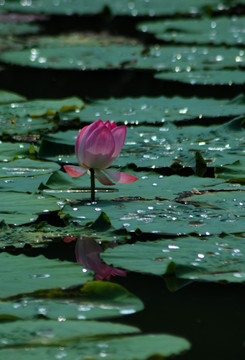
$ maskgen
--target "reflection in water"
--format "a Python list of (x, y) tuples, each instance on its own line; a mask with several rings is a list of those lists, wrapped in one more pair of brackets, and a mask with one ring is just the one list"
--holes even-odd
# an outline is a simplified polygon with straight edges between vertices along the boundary
[(83, 266), (87, 269), (91, 270), (95, 272), (95, 280), (102, 280), (104, 279), (109, 280), (111, 276), (126, 276), (126, 271), (121, 269), (115, 268), (106, 264), (101, 260), (99, 254), (104, 251), (99, 244), (93, 239), (89, 238), (83, 238), (81, 235), (77, 240), (75, 252), (77, 261)]

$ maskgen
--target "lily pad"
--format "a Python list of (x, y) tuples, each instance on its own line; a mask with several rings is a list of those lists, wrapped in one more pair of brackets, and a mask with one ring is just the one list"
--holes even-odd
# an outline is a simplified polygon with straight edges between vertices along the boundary
[[(36, 247), (46, 247), (50, 243), (55, 242), (58, 246), (64, 244), (64, 239), (70, 236), (77, 237), (81, 234), (82, 230), (85, 237), (87, 233), (82, 229), (71, 224), (62, 227), (60, 226), (55, 226), (51, 225), (44, 221), (40, 221), (38, 224), (34, 224), (27, 226), (20, 227), (22, 226), (15, 227), (7, 226), (5, 222), (3, 222), (0, 231), (0, 248), (4, 249), (9, 246), (17, 248), (24, 248), (27, 244), (33, 248)], [(61, 246), (59, 249), (61, 253), (62, 251)]]
[(58, 45), (51, 48), (39, 47), (17, 51), (12, 51), (1, 53), (0, 60), (7, 63), (15, 64), (40, 68), (69, 69), (85, 70), (108, 69), (117, 69), (123, 67), (126, 63), (128, 67), (135, 62), (143, 50), (143, 47), (138, 45), (123, 45), (93, 46), (86, 45), (78, 46), (64, 46)]
[(6, 163), (13, 160), (17, 158), (22, 158), (29, 157), (30, 153), (30, 151), (29, 153), (30, 145), (23, 142), (21, 143), (14, 143), (2, 141), (0, 141), (0, 162), (2, 162)]
[(6, 162), (1, 163), (0, 168), (0, 178), (5, 178), (18, 177), (37, 176), (45, 174), (49, 174), (53, 172), (58, 170), (60, 167), (59, 165), (53, 162), (46, 162), (37, 160), (25, 159), (17, 159), (17, 160)]
[[(245, 161), (244, 159), (240, 157), (240, 159), (233, 162), (224, 164), (223, 166), (217, 167), (216, 171), (217, 177), (221, 178), (228, 179), (235, 182), (237, 178), (237, 180), (241, 179), (241, 180), (245, 178), (244, 169)], [(244, 184), (244, 179), (243, 182)]]
[[(126, 355), (127, 360), (135, 359), (135, 353), (139, 360), (146, 360), (153, 356), (164, 358), (181, 353), (190, 349), (190, 344), (186, 339), (169, 335), (141, 335), (133, 336), (139, 331), (135, 327), (105, 322), (83, 321), (66, 321), (60, 322), (39, 320), (35, 322), (31, 321), (4, 324), (5, 338), (8, 343), (8, 347), (1, 349), (1, 355), (9, 359), (14, 350), (15, 346), (19, 343), (25, 345), (18, 348), (18, 355), (20, 359), (38, 359), (40, 356), (45, 357), (54, 358), (67, 356), (71, 358), (79, 357), (84, 359), (88, 357), (97, 360), (105, 356), (111, 360), (124, 360)], [(13, 332), (15, 335), (13, 339)]]
[[(138, 199), (153, 200), (157, 198), (173, 200), (181, 193), (185, 191), (190, 191), (194, 188), (202, 190), (210, 186), (213, 188), (220, 184), (224, 184), (225, 180), (218, 178), (202, 178), (194, 176), (186, 177), (184, 182), (181, 181), (181, 177), (176, 175), (166, 177), (153, 172), (142, 171), (133, 173), (139, 177), (138, 182), (127, 184), (120, 184), (118, 183), (114, 186), (109, 187), (101, 186), (97, 181), (96, 186), (96, 197), (99, 206), (101, 200), (112, 200), (120, 201)], [(62, 199), (69, 199), (70, 203), (74, 202), (74, 209), (78, 201), (84, 204), (90, 203), (90, 180), (89, 176), (85, 176), (78, 178), (73, 178), (63, 172), (59, 171), (51, 175), (48, 180), (41, 189), (42, 193)], [(147, 187), (147, 193), (145, 190)]]
[(52, 129), (56, 127), (58, 122), (69, 121), (77, 117), (77, 111), (78, 113), (85, 104), (78, 98), (66, 98), (68, 99), (56, 100), (37, 100), (13, 103), (0, 105), (0, 123), (2, 131), (2, 134), (23, 134), (44, 131)]
[[(7, 162), (4, 155), (4, 161), (0, 165), (0, 192), (8, 192), (10, 191), (31, 193), (37, 192), (40, 184), (48, 180), (50, 174), (59, 169), (59, 165), (53, 162), (44, 162), (37, 160), (32, 160), (27, 158), (23, 159), (19, 159), (12, 161)], [(25, 147), (24, 145), (11, 145), (7, 143), (8, 147), (4, 146), (2, 150), (9, 151), (8, 157), (12, 151), (18, 153), (18, 151), (22, 152)], [(1, 143), (0, 146), (1, 149)]]
[(47, 259), (42, 256), (31, 258), (23, 255), (13, 256), (6, 253), (1, 253), (0, 256), (2, 267), (2, 274), (5, 280), (1, 287), (0, 296), (2, 299), (23, 293), (31, 293), (37, 290), (47, 289), (51, 289), (55, 287), (64, 288), (74, 285), (85, 284), (88, 280), (92, 280), (92, 272), (82, 272), (78, 264), (57, 260), (53, 260)]
[[(229, 162), (234, 162), (238, 160), (237, 153), (244, 143), (243, 128), (244, 116), (232, 119), (233, 114), (244, 111), (243, 99), (239, 97), (229, 102), (211, 100), (211, 99), (199, 100), (195, 98), (191, 99), (171, 98), (173, 99), (161, 98), (151, 99), (147, 98), (137, 99), (113, 99), (96, 102), (92, 105), (88, 105), (81, 113), (81, 120), (86, 121), (101, 116), (106, 119), (106, 113), (110, 112), (113, 119), (124, 120), (128, 125), (126, 141), (119, 157), (113, 162), (113, 166), (127, 167), (132, 162), (135, 166), (152, 168), (163, 167), (171, 167), (174, 161), (184, 167), (195, 168), (195, 152), (200, 151), (210, 167), (222, 166)], [(61, 132), (43, 137), (39, 151), (39, 157), (50, 160), (76, 164), (74, 145), (79, 130), (70, 130), (66, 132)], [(126, 100), (128, 100), (127, 105), (133, 115), (128, 115), (126, 111)], [(150, 126), (153, 120), (162, 127)], [(96, 109), (100, 112), (96, 113), (92, 110)], [(180, 105), (186, 106), (180, 109)], [(129, 124), (127, 118), (131, 119)], [(142, 126), (145, 122), (146, 126)]]
[[(77, 0), (67, 3), (67, 0), (61, 0), (58, 7), (54, 0), (50, 1), (46, 0), (35, 0), (30, 3), (28, 2), (20, 3), (16, 1), (6, 2), (2, 5), (2, 9), (10, 11), (18, 11), (23, 12), (57, 14), (72, 15), (76, 14), (85, 15), (93, 15), (102, 12), (105, 7), (109, 8), (109, 11), (114, 15), (130, 15), (135, 16), (140, 15), (149, 16), (160, 15), (187, 14), (197, 15), (196, 14), (205, 12), (205, 8), (208, 3), (204, 0), (196, 0), (194, 6), (192, 0), (186, 0), (184, 4), (181, 0), (173, 0), (167, 7), (163, 7), (161, 0), (152, 0), (148, 2), (137, 0), (130, 2), (124, 2), (117, 0), (111, 2), (107, 0), (94, 0), (92, 4), (87, 0), (81, 2)], [(219, 1), (213, 0), (210, 5), (215, 9), (219, 6)]]
[(196, 237), (188, 237), (178, 238), (171, 240), (162, 240), (151, 242), (138, 243), (131, 245), (128, 244), (119, 246), (113, 249), (108, 249), (102, 254), (102, 258), (108, 263), (121, 267), (127, 270), (136, 271), (158, 275), (163, 275), (173, 271), (178, 278), (212, 281), (245, 282), (245, 268), (243, 259), (244, 247), (244, 237), (238, 237), (230, 235), (223, 236), (225, 237), (210, 236), (198, 238)]
[(33, 194), (22, 193), (11, 191), (1, 191), (0, 214), (0, 221), (4, 220), (6, 224), (18, 225), (33, 222), (37, 219), (40, 213), (46, 214), (51, 211), (60, 210), (64, 204), (59, 202), (58, 200), (52, 197), (44, 196)]
[[(116, 230), (110, 225), (110, 219), (108, 223), (103, 217), (99, 222), (97, 218), (95, 222), (84, 226), (78, 226), (72, 223), (69, 223), (69, 219), (65, 218), (63, 227), (51, 225), (44, 221), (37, 222), (39, 223), (21, 227), (15, 227), (13, 228), (9, 226), (4, 222), (0, 223), (0, 248), (5, 250), (9, 245), (13, 249), (25, 248), (26, 245), (33, 248), (47, 247), (47, 245), (53, 243), (53, 245), (59, 247), (59, 252), (57, 252), (57, 258), (60, 254), (63, 258), (64, 241), (66, 242), (70, 238), (75, 240), (81, 236), (85, 239), (90, 239), (100, 244), (109, 242), (116, 243), (123, 243), (127, 241), (130, 236), (126, 231), (120, 231)], [(67, 253), (68, 256), (74, 258), (73, 254)], [(59, 220), (62, 221), (62, 216)]]
[(186, 83), (193, 85), (199, 84), (202, 85), (230, 85), (228, 86), (235, 85), (243, 85), (245, 81), (244, 71), (240, 70), (202, 70), (196, 71), (198, 70), (194, 70), (189, 71), (189, 67), (186, 72), (184, 68), (183, 71), (177, 71), (174, 73), (165, 72), (161, 72), (155, 75), (155, 78), (159, 79), (164, 80), (176, 81)]
[[(190, 47), (192, 46), (155, 46), (146, 51), (142, 45), (120, 45), (94, 46), (90, 45), (72, 46), (62, 46), (58, 45), (51, 48), (38, 46), (27, 49), (2, 52), (0, 59), (2, 62), (24, 66), (28, 66), (40, 68), (84, 70), (109, 69), (120, 69), (118, 68), (153, 70), (178, 73), (195, 71), (203, 69), (213, 71), (218, 69), (223, 71), (228, 68), (234, 71), (244, 67), (244, 52), (242, 48), (228, 48), (224, 47), (214, 48), (210, 48), (202, 46)], [(241, 59), (241, 61), (236, 60)]]
[[(117, 199), (113, 201), (103, 200), (94, 205), (90, 203), (78, 204), (74, 206), (66, 205), (62, 210), (65, 214), (69, 214), (73, 220), (80, 224), (84, 224), (89, 221), (94, 221), (103, 210), (109, 217), (113, 226), (117, 228), (125, 227), (128, 231), (134, 231), (139, 228), (143, 232), (149, 233), (170, 234), (186, 234), (190, 233), (205, 234), (220, 234), (223, 232), (231, 233), (244, 231), (244, 214), (245, 192), (233, 190), (229, 191), (224, 190), (214, 191), (210, 189), (207, 193), (203, 192), (195, 201), (191, 197), (189, 202), (178, 198), (177, 201), (157, 200), (157, 199), (149, 201), (132, 198), (126, 199)], [(160, 178), (158, 184), (154, 187), (157, 195), (161, 194), (161, 180)], [(210, 199), (206, 201), (205, 194), (208, 194)], [(191, 195), (196, 195), (194, 191)], [(202, 196), (205, 200), (202, 201)]]
[[(154, 34), (156, 38), (168, 42), (183, 44), (196, 44), (200, 45), (204, 44), (225, 45), (239, 45), (245, 42), (243, 30), (245, 18), (243, 17), (227, 17), (223, 16), (221, 17), (213, 18), (207, 17), (195, 19), (171, 19), (154, 21), (154, 22), (149, 21), (138, 24), (138, 29), (145, 32)], [(237, 58), (237, 62), (242, 61), (244, 57)]]
[[(38, 321), (28, 320), (24, 322), (19, 321), (11, 323), (6, 323), (2, 328), (5, 334), (4, 338), (8, 341), (8, 347), (13, 347), (18, 345), (23, 348), (25, 346), (32, 348), (34, 344), (37, 347), (41, 347), (52, 346), (57, 352), (57, 347), (61, 344), (64, 346), (70, 345), (75, 342), (75, 338), (81, 340), (91, 338), (91, 340), (97, 336), (104, 334), (108, 336), (115, 334), (137, 333), (139, 329), (129, 326), (102, 322), (86, 321), (51, 321), (40, 320)], [(0, 348), (4, 349), (4, 343)]]
[(24, 96), (18, 94), (13, 92), (2, 90), (0, 90), (0, 104), (16, 102), (24, 102), (22, 101), (26, 100)]
[[(235, 48), (199, 46), (159, 46), (150, 47), (149, 51), (139, 58), (136, 67), (142, 69), (150, 69), (163, 72), (160, 74), (156, 74), (156, 78), (161, 78), (162, 74), (171, 77), (171, 73), (174, 79), (177, 75), (185, 74), (191, 76), (192, 72), (203, 73), (207, 71), (215, 72), (219, 73), (221, 71), (220, 79), (222, 79), (226, 73), (231, 72), (231, 81), (237, 80), (240, 84), (239, 77), (235, 77), (237, 73), (241, 73), (244, 66), (244, 52), (242, 48)], [(220, 75), (216, 75), (217, 78)]]
[[(152, 98), (148, 97), (132, 98), (127, 97), (120, 99), (114, 98), (99, 100), (95, 100), (85, 106), (87, 107), (81, 112), (80, 116), (81, 122), (90, 122), (95, 120), (100, 117), (104, 120), (110, 118), (117, 122), (122, 122), (128, 125), (165, 125), (166, 122), (177, 122), (191, 120), (195, 121), (202, 118), (212, 118), (215, 122), (217, 118), (225, 117), (243, 115), (245, 110), (245, 101), (243, 95), (230, 100), (223, 99), (221, 100), (210, 98), (205, 98), (201, 99), (196, 97), (186, 98), (177, 96), (171, 97), (164, 97), (164, 96)], [(67, 139), (65, 134), (63, 138)], [(165, 131), (166, 129), (161, 130)]]
[(144, 308), (142, 301), (121, 286), (110, 282), (90, 281), (77, 291), (73, 290), (61, 292), (57, 296), (58, 291), (52, 290), (45, 292), (40, 296), (33, 294), (33, 298), (28, 298), (24, 297), (18, 300), (0, 302), (0, 318), (4, 316), (12, 316), (16, 318), (29, 319), (33, 319), (41, 315), (47, 318), (60, 321), (71, 320), (79, 320), (114, 317), (116, 316), (132, 314)]
[(40, 26), (36, 25), (37, 24), (19, 23), (13, 23), (9, 22), (11, 23), (1, 23), (0, 26), (1, 38), (4, 34), (6, 36), (12, 35), (16, 35), (33, 34), (37, 33), (40, 29)]

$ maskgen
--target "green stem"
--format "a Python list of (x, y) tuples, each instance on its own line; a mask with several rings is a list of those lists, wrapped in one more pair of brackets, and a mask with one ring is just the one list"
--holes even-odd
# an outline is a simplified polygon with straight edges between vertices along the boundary
[(90, 170), (91, 186), (91, 201), (92, 203), (95, 202), (95, 173), (93, 168), (90, 168), (92, 169), (88, 169)]

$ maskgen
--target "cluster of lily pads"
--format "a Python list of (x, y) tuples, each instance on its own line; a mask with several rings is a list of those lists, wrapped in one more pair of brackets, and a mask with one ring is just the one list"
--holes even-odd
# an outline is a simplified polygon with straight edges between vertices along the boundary
[[(75, 357), (86, 358), (131, 359), (134, 353), (141, 359), (148, 359), (155, 355), (164, 358), (190, 349), (190, 342), (184, 338), (171, 335), (145, 335), (136, 327), (109, 322), (110, 317), (121, 317), (143, 310), (144, 305), (140, 299), (115, 282), (93, 280), (129, 272), (138, 272), (175, 280), (241, 283), (245, 282), (244, 247), (245, 162), (244, 157), (245, 98), (242, 93), (230, 99), (220, 93), (215, 97), (189, 97), (179, 94), (172, 96), (104, 98), (85, 100), (77, 96), (54, 99), (29, 99), (22, 95), (2, 89), (0, 95), (0, 255), (4, 279), (0, 294), (0, 321), (4, 322), (1, 332), (0, 352), (4, 359), (14, 358), (17, 347), (19, 359)], [(65, 1), (4, 1), (0, 5), (1, 30), (0, 57), (2, 69), (9, 66), (80, 71), (113, 69), (152, 72), (152, 77), (162, 82), (169, 81), (177, 88), (179, 83), (187, 83), (191, 86), (212, 86), (220, 92), (223, 86), (238, 88), (244, 84), (243, 18), (235, 11), (243, 1), (224, 2), (214, 1), (208, 7), (206, 1), (179, 1), (171, 1), (171, 6), (163, 9), (161, 0), (128, 1), (126, 5), (119, 1), (70, 1)], [(127, 136), (121, 153), (110, 166), (112, 170), (126, 172), (139, 178), (136, 182), (106, 187), (96, 181), (96, 202), (90, 202), (90, 177), (72, 178), (64, 171), (64, 165), (78, 165), (74, 146), (79, 129), (100, 118), (127, 126)], [(38, 33), (50, 14), (105, 16), (108, 12), (113, 16), (146, 17), (137, 22), (137, 34), (151, 36), (155, 43), (149, 46), (136, 39), (75, 33), (46, 36)], [(88, 251), (96, 253), (96, 268), (89, 266), (82, 248), (78, 257), (83, 266), (75, 262), (75, 239), (94, 241), (102, 249), (95, 252), (92, 244)], [(100, 268), (109, 265), (109, 275), (104, 276)], [(169, 16), (168, 19), (154, 19), (155, 14)], [(17, 14), (12, 22), (9, 12), (14, 10)], [(235, 13), (233, 17), (224, 16), (228, 10)], [(174, 19), (176, 15), (184, 14), (186, 18)]]

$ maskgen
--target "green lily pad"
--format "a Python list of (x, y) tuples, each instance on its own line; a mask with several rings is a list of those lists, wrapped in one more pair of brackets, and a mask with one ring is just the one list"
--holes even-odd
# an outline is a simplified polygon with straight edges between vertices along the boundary
[(239, 179), (244, 179), (245, 177), (244, 171), (245, 161), (244, 159), (240, 157), (240, 159), (235, 161), (216, 168), (216, 171), (217, 177), (232, 180)]
[[(75, 204), (75, 206), (65, 205), (62, 211), (66, 214), (70, 215), (72, 219), (80, 224), (84, 224), (89, 221), (94, 221), (103, 210), (109, 217), (113, 226), (117, 229), (123, 227), (130, 231), (134, 231), (139, 228), (143, 232), (149, 233), (170, 234), (186, 234), (194, 232), (198, 234), (219, 234), (223, 232), (231, 233), (244, 231), (244, 209), (245, 195), (244, 191), (228, 190), (221, 190), (213, 191), (210, 188), (209, 191), (201, 193), (194, 202), (192, 197), (187, 201), (180, 196), (174, 201), (156, 199), (149, 201), (132, 198), (127, 199), (105, 200), (105, 198), (94, 205), (90, 203)], [(154, 187), (156, 193), (156, 197), (161, 194), (161, 178)], [(206, 200), (206, 192), (209, 196), (210, 200)], [(138, 180), (138, 186), (139, 188), (142, 181)], [(190, 194), (195, 196), (195, 190)], [(204, 200), (202, 202), (202, 195)]]
[(51, 48), (39, 47), (25, 50), (4, 52), (0, 56), (0, 60), (7, 63), (15, 64), (40, 68), (69, 69), (85, 70), (106, 69), (115, 69), (120, 68), (127, 64), (128, 67), (135, 62), (143, 50), (143, 47), (138, 45), (123, 45), (93, 46), (86, 45), (78, 46), (54, 46)]
[[(53, 162), (43, 162), (38, 160), (24, 159), (19, 159), (12, 161), (6, 162), (5, 155), (3, 155), (5, 161), (2, 163), (0, 163), (0, 192), (9, 192), (9, 191), (33, 193), (37, 191), (41, 183), (46, 182), (50, 176), (50, 174), (59, 169), (59, 165)], [(7, 143), (8, 146), (4, 146), (2, 149), (9, 152), (8, 156), (15, 151), (21, 153), (26, 146), (15, 144), (15, 146)], [(0, 146), (1, 149), (1, 143)]]
[[(56, 299), (56, 292), (51, 290), (39, 297), (33, 294), (34, 298), (25, 298), (4, 302), (0, 302), (0, 318), (4, 316), (12, 316), (16, 318), (28, 319), (32, 319), (38, 316), (42, 315), (49, 319), (61, 321), (61, 319), (72, 320), (79, 320), (114, 317), (116, 316), (132, 314), (144, 308), (142, 301), (121, 286), (110, 282), (91, 281), (87, 283), (77, 292), (73, 290), (58, 294), (61, 297)], [(62, 300), (62, 294), (64, 298)]]
[(155, 75), (155, 78), (159, 79), (164, 80), (176, 81), (186, 83), (193, 85), (199, 84), (204, 85), (231, 85), (235, 84), (240, 85), (244, 84), (245, 80), (244, 71), (240, 70), (218, 70), (220, 71), (214, 70), (195, 70), (187, 71), (186, 72), (184, 68), (181, 72), (178, 71), (174, 73), (165, 72), (161, 72)]
[[(24, 248), (27, 244), (33, 247), (46, 247), (48, 243), (56, 242), (58, 246), (63, 244), (65, 238), (70, 236), (75, 237), (79, 237), (83, 231), (84, 236), (87, 236), (86, 231), (89, 232), (88, 229), (84, 229), (80, 227), (74, 226), (73, 224), (69, 224), (63, 227), (59, 226), (55, 226), (51, 225), (44, 221), (42, 221), (37, 224), (33, 224), (28, 226), (23, 226), (11, 227), (3, 223), (0, 229), (0, 248), (5, 248), (9, 246), (17, 248)], [(90, 231), (89, 235), (93, 236)]]
[[(195, 151), (201, 151), (209, 166), (224, 166), (228, 161), (232, 163), (238, 160), (237, 153), (244, 143), (243, 130), (243, 116), (228, 121), (230, 117), (243, 113), (245, 109), (243, 97), (238, 97), (230, 101), (206, 99), (184, 99), (177, 97), (170, 99), (162, 98), (119, 99), (101, 100), (88, 105), (81, 113), (81, 121), (91, 121), (91, 118), (101, 117), (106, 119), (109, 112), (113, 120), (128, 123), (127, 135), (125, 143), (119, 157), (114, 161), (113, 166), (126, 167), (130, 162), (139, 167), (169, 167), (176, 161), (183, 166), (193, 168), (195, 164)], [(74, 145), (78, 130), (70, 130), (66, 132), (61, 132), (43, 137), (39, 151), (39, 156), (45, 159), (62, 162), (76, 164), (77, 160), (74, 153)], [(162, 124), (162, 127), (142, 126), (143, 123), (152, 124), (153, 122)], [(215, 122), (223, 121), (224, 117), (227, 118), (227, 123), (215, 126)], [(207, 121), (209, 126), (204, 126)]]
[(5, 35), (16, 35), (33, 34), (37, 33), (40, 29), (40, 26), (36, 25), (38, 24), (18, 23), (9, 23), (5, 22), (0, 24), (0, 28), (1, 36)]
[[(235, 72), (244, 67), (244, 57), (243, 59), (244, 52), (242, 48), (235, 48), (199, 46), (159, 46), (150, 47), (149, 51), (139, 58), (136, 67), (142, 69), (150, 69), (169, 73), (173, 73), (173, 75), (185, 73), (190, 74), (195, 71), (202, 71), (207, 70), (212, 71), (229, 69)], [(242, 61), (238, 61), (238, 59), (242, 59)]]
[(30, 145), (22, 142), (23, 143), (13, 143), (0, 141), (0, 162), (2, 162), (6, 163), (13, 160), (17, 158), (22, 158), (29, 157), (30, 153), (30, 151), (29, 153)]
[[(141, 171), (141, 172), (132, 173), (139, 177), (139, 180), (133, 183), (125, 184), (121, 184), (117, 183), (115, 186), (107, 187), (103, 186), (98, 182), (96, 182), (96, 199), (99, 205), (101, 201), (114, 200), (123, 201), (129, 199), (140, 199), (153, 200), (157, 198), (173, 200), (181, 193), (185, 191), (191, 191), (194, 187), (201, 190), (210, 187), (213, 187), (220, 184), (224, 184), (225, 180), (218, 178), (204, 178), (204, 179), (194, 176), (185, 178), (185, 182), (181, 181), (181, 177), (176, 175), (168, 177), (154, 173), (154, 172)], [(76, 203), (82, 201), (85, 205), (90, 199), (90, 179), (89, 174), (79, 178), (72, 178), (66, 173), (59, 171), (52, 174), (41, 190), (43, 194), (51, 195), (61, 199), (69, 199), (69, 201), (74, 202), (74, 208), (76, 208)], [(147, 193), (145, 190), (147, 187)]]
[[(61, 0), (58, 7), (55, 1), (41, 0), (36, 1), (34, 0), (30, 3), (20, 3), (16, 0), (9, 2), (5, 2), (2, 6), (3, 10), (23, 12), (57, 14), (72, 15), (76, 14), (85, 15), (93, 15), (102, 12), (105, 7), (108, 7), (110, 12), (114, 15), (130, 15), (134, 16), (141, 15), (147, 16), (162, 15), (185, 14), (190, 14), (194, 15), (205, 12), (205, 8), (208, 3), (204, 0), (196, 0), (194, 5), (192, 0), (186, 0), (184, 4), (181, 0), (174, 0), (166, 6), (162, 6), (161, 0), (152, 0), (148, 2), (137, 0), (130, 2), (124, 2), (117, 0), (111, 2), (107, 0), (94, 0), (92, 4), (88, 1), (81, 2), (78, 0), (74, 0), (68, 4), (66, 0)], [(214, 0), (209, 6), (217, 9), (220, 1)]]
[(57, 126), (57, 122), (62, 122), (69, 121), (77, 117), (77, 111), (78, 113), (85, 104), (78, 98), (66, 98), (68, 99), (56, 100), (37, 100), (7, 104), (0, 105), (0, 123), (2, 131), (2, 134), (26, 134), (55, 128)]
[(146, 360), (153, 356), (164, 358), (181, 353), (190, 349), (190, 343), (184, 338), (168, 335), (140, 335), (134, 336), (139, 330), (135, 327), (112, 323), (105, 322), (85, 321), (59, 321), (35, 321), (17, 322), (4, 324), (4, 338), (8, 343), (8, 347), (2, 349), (0, 354), (6, 358), (10, 359), (15, 347), (18, 343), (25, 346), (18, 347), (18, 355), (19, 359), (37, 359), (41, 357), (45, 358), (47, 357), (51, 358), (68, 356), (70, 358), (76, 358), (77, 356), (83, 359), (89, 358), (98, 360), (102, 357), (106, 357), (111, 360), (125, 360), (125, 355), (128, 360), (135, 359), (135, 354), (139, 360)]
[[(243, 17), (224, 17), (210, 18), (186, 19), (177, 19), (159, 20), (153, 22), (149, 21), (138, 24), (138, 29), (144, 32), (155, 34), (155, 38), (169, 42), (183, 44), (196, 44), (200, 45), (204, 44), (227, 45), (239, 45), (245, 42), (243, 29), (245, 18)], [(243, 55), (237, 59), (237, 62), (243, 62)]]
[(4, 249), (9, 246), (13, 249), (25, 248), (27, 244), (33, 248), (47, 247), (48, 244), (52, 243), (57, 244), (53, 246), (59, 246), (59, 254), (62, 254), (62, 250), (64, 247), (64, 241), (70, 237), (75, 239), (81, 236), (98, 242), (99, 244), (111, 242), (123, 243), (127, 241), (130, 236), (126, 231), (119, 231), (114, 229), (108, 221), (102, 217), (95, 220), (95, 222), (84, 226), (78, 226), (72, 223), (65, 224), (70, 220), (65, 217), (64, 226), (63, 227), (51, 225), (44, 221), (38, 222), (40, 223), (21, 227), (19, 226), (14, 228), (10, 227), (4, 222), (0, 223), (0, 248)]
[(243, 56), (244, 52), (242, 48), (228, 48), (224, 47), (214, 48), (210, 48), (202, 46), (193, 47), (189, 46), (174, 47), (168, 46), (159, 46), (151, 47), (147, 54), (142, 45), (121, 45), (93, 46), (88, 45), (76, 46), (62, 46), (58, 45), (51, 48), (38, 46), (27, 49), (2, 52), (0, 60), (6, 63), (41, 68), (85, 70), (108, 69), (128, 68), (133, 69), (155, 70), (169, 72), (174, 74), (185, 73), (189, 74), (193, 71), (202, 70), (207, 70), (214, 71), (218, 69), (223, 71), (227, 68), (238, 71), (244, 64)]
[(225, 237), (210, 236), (200, 238), (194, 237), (188, 237), (178, 238), (171, 240), (162, 240), (151, 242), (141, 242), (131, 245), (128, 244), (119, 246), (113, 249), (108, 249), (102, 254), (102, 258), (108, 263), (132, 271), (136, 271), (158, 275), (163, 275), (170, 272), (171, 267), (178, 278), (212, 281), (245, 282), (245, 268), (243, 259), (244, 245), (243, 237), (237, 237), (230, 235), (223, 236)]
[[(245, 101), (243, 95), (231, 100), (207, 98), (200, 99), (196, 97), (186, 98), (177, 96), (171, 97), (164, 97), (164, 96), (153, 98), (148, 97), (132, 98), (127, 97), (122, 99), (113, 98), (102, 100), (95, 100), (85, 106), (87, 107), (81, 112), (80, 116), (81, 122), (90, 122), (102, 118), (103, 120), (112, 119), (117, 122), (124, 123), (129, 126), (134, 125), (164, 125), (170, 122), (177, 122), (191, 120), (195, 121), (198, 119), (213, 118), (214, 122), (217, 118), (233, 116), (243, 115), (245, 110)], [(65, 133), (63, 138), (67, 140)], [(166, 131), (166, 128), (161, 131)]]
[(11, 191), (7, 192), (2, 190), (1, 194), (0, 211), (0, 221), (5, 221), (5, 223), (15, 225), (19, 225), (35, 221), (40, 213), (48, 213), (51, 211), (60, 210), (64, 204), (59, 202), (58, 200), (52, 197), (44, 196), (33, 194), (22, 193)]
[(38, 191), (39, 187), (42, 183), (47, 181), (49, 179), (50, 175), (48, 173), (44, 175), (30, 176), (5, 177), (1, 178), (0, 176), (0, 192), (8, 192), (12, 191), (15, 192), (30, 193), (34, 193)]
[(88, 280), (92, 280), (92, 272), (82, 272), (80, 265), (63, 261), (46, 259), (42, 256), (31, 258), (23, 255), (13, 256), (6, 253), (1, 253), (0, 256), (2, 267), (2, 275), (5, 280), (1, 287), (0, 295), (1, 299), (25, 293), (31, 293), (38, 290), (47, 289), (51, 289), (55, 287), (64, 288), (74, 285), (85, 284)]
[(13, 161), (1, 163), (0, 168), (0, 178), (14, 177), (18, 177), (37, 176), (45, 174), (49, 174), (53, 172), (58, 170), (60, 167), (59, 165), (53, 162), (46, 162), (37, 160), (25, 159), (18, 159)]
[[(138, 329), (134, 327), (106, 322), (84, 321), (56, 321), (52, 320), (48, 321), (42, 320), (28, 320), (26, 321), (19, 321), (11, 323), (6, 323), (2, 328), (5, 334), (4, 338), (8, 341), (8, 347), (14, 347), (18, 345), (23, 348), (23, 345), (32, 348), (35, 344), (35, 347), (41, 347), (52, 346), (57, 352), (57, 347), (62, 344), (62, 346), (73, 345), (75, 341), (79, 340), (83, 343), (82, 339), (86, 340), (85, 344), (91, 336), (91, 340), (95, 340), (97, 336), (104, 334), (108, 336), (115, 334), (137, 333)], [(2, 344), (0, 348), (4, 349), (4, 344)]]
[(24, 102), (22, 101), (26, 100), (24, 96), (18, 94), (13, 92), (2, 90), (0, 90), (0, 104), (3, 104), (15, 102)]

